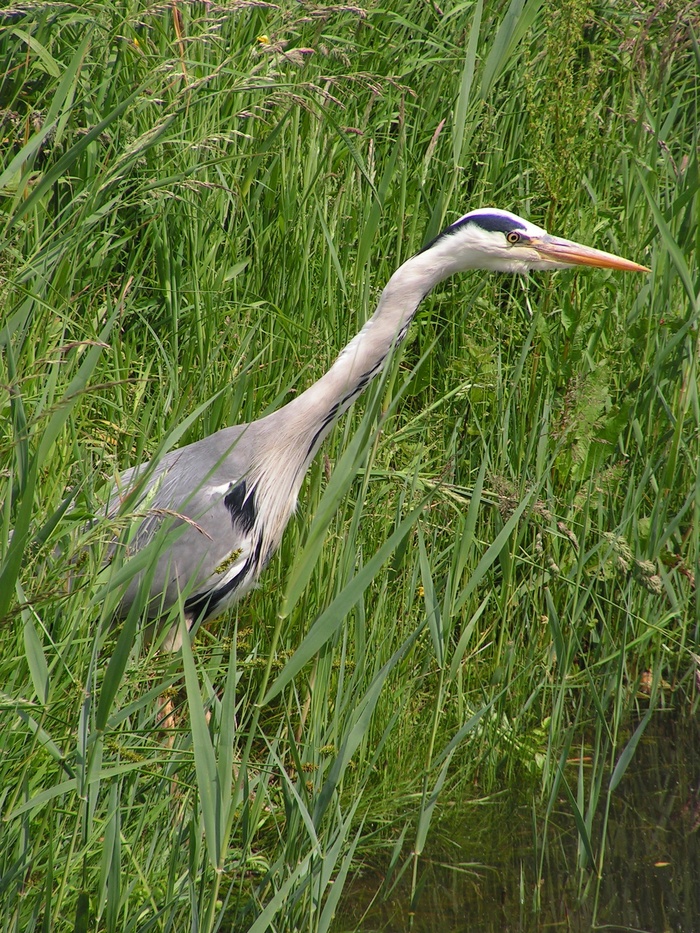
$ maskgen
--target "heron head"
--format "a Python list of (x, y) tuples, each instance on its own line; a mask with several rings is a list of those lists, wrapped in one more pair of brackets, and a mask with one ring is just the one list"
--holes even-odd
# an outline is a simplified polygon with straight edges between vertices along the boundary
[(458, 270), (476, 268), (515, 273), (525, 273), (531, 270), (542, 270), (586, 266), (632, 271), (649, 272), (646, 267), (612, 254), (548, 234), (545, 230), (510, 212), (493, 208), (481, 208), (468, 213), (443, 231), (425, 250), (434, 248), (445, 251)]

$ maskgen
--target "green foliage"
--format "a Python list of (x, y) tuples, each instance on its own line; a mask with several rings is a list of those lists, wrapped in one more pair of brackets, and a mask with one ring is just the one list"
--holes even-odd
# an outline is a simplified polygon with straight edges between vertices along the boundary
[[(610, 803), (655, 707), (694, 708), (692, 652), (699, 653), (697, 608), (700, 405), (698, 398), (698, 50), (692, 10), (673, 2), (647, 20), (634, 4), (472, 3), (345, 6), (89, 2), (81, 4), (21, 4), (0, 13), (0, 692), (1, 930), (329, 929), (347, 877), (360, 857), (386, 865), (384, 889), (409, 876), (417, 898), (421, 854), (445, 793), (470, 796), (516, 785), (530, 794), (540, 815), (542, 867), (552, 813), (563, 798), (579, 838), (580, 883), (603, 874)], [(425, 302), (400, 357), (334, 432), (306, 483), (299, 512), (259, 590), (180, 655), (159, 654), (142, 627), (138, 603), (120, 630), (111, 623), (128, 566), (104, 565), (113, 535), (128, 534), (128, 513), (107, 523), (103, 503), (118, 470), (231, 424), (255, 419), (318, 377), (368, 316), (391, 271), (447, 222), (488, 202), (516, 210), (562, 234), (649, 264), (648, 278), (584, 271), (520, 281), (476, 274), (448, 282)], [(165, 694), (180, 706), (174, 722), (161, 723)], [(568, 763), (584, 744), (591, 763), (586, 773)]]

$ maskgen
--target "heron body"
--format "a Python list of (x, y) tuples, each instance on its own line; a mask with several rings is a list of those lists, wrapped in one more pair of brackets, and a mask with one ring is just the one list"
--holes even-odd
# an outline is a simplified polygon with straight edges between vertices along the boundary
[[(142, 585), (148, 586), (148, 615), (155, 619), (182, 598), (188, 626), (218, 616), (252, 588), (277, 548), (293, 511), (306, 471), (330, 429), (380, 371), (391, 352), (402, 341), (420, 303), (436, 284), (456, 273), (473, 269), (516, 273), (584, 265), (631, 271), (649, 271), (636, 263), (553, 236), (512, 213), (486, 207), (466, 214), (400, 267), (385, 286), (376, 311), (317, 382), (280, 409), (252, 423), (230, 427), (163, 456), (155, 465), (143, 464), (124, 472), (110, 499), (109, 514), (115, 514), (124, 496), (135, 490), (145, 514), (129, 546), (129, 554), (143, 550), (168, 523), (168, 536), (154, 558), (156, 566), (135, 573), (121, 601), (120, 614), (126, 615)], [(179, 646), (176, 628), (165, 643), (173, 649)]]

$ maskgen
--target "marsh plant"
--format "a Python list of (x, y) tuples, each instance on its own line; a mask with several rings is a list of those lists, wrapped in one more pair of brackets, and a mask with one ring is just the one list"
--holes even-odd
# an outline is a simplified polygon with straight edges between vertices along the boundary
[[(579, 836), (577, 897), (596, 899), (612, 800), (649, 721), (662, 706), (686, 717), (695, 713), (700, 433), (698, 386), (698, 16), (686, 2), (647, 12), (638, 4), (549, 0), (339, 5), (86, 0), (79, 4), (17, 3), (0, 11), (0, 802), (0, 930), (328, 930), (351, 876), (369, 863), (381, 870), (386, 894), (401, 877), (417, 898), (423, 849), (444, 803), (458, 802), (468, 820), (469, 801), (514, 788), (533, 804), (543, 872), (550, 820), (568, 820)], [(483, 204), (512, 209), (555, 232), (644, 262), (649, 276), (565, 271), (524, 281), (475, 273), (444, 284), (427, 300), (390, 369), (334, 431), (306, 480), (298, 512), (259, 589), (173, 656), (145, 638), (139, 602), (120, 627), (112, 619), (130, 564), (104, 560), (114, 537), (129, 541), (130, 515), (107, 519), (105, 501), (117, 471), (234, 423), (257, 419), (318, 378), (371, 313), (390, 272), (448, 222)], [(179, 707), (165, 738), (160, 707), (166, 695)], [(523, 892), (527, 911), (538, 911), (538, 884)]]

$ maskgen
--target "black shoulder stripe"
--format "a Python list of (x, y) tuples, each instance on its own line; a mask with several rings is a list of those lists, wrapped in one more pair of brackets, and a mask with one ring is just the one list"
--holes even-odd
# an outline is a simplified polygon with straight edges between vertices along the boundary
[(240, 480), (236, 485), (231, 487), (224, 498), (224, 503), (230, 513), (232, 524), (237, 526), (244, 534), (250, 533), (254, 527), (256, 516), (255, 490), (251, 489), (248, 493), (246, 480)]
[(184, 610), (196, 621), (205, 621), (216, 614), (217, 608), (220, 602), (247, 580), (253, 567), (253, 561), (249, 558), (239, 572), (222, 586), (194, 594), (185, 601)]

